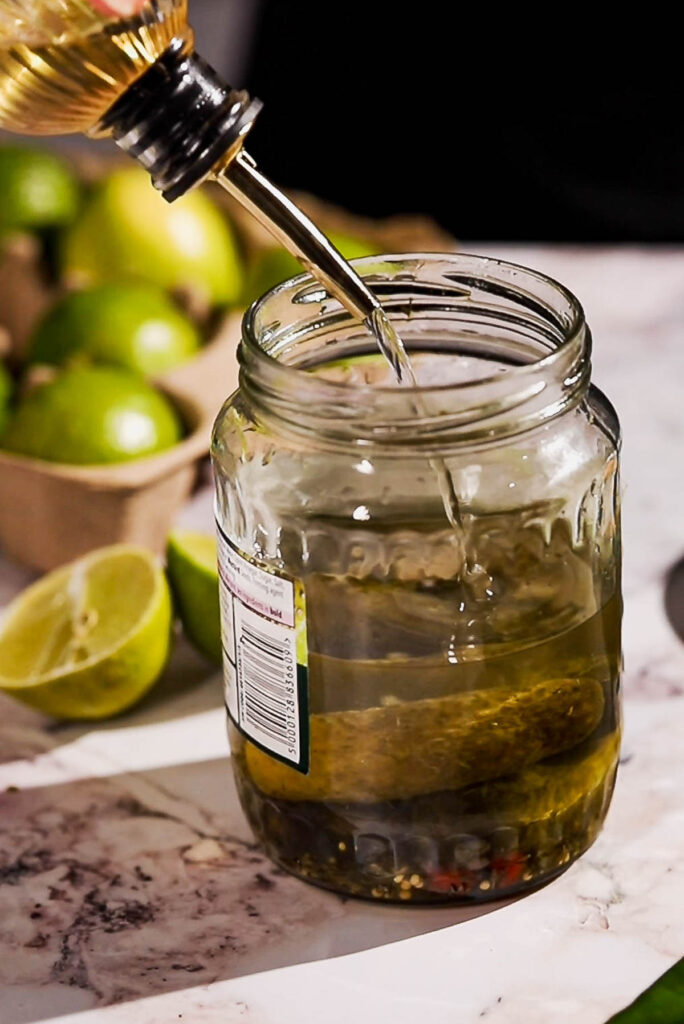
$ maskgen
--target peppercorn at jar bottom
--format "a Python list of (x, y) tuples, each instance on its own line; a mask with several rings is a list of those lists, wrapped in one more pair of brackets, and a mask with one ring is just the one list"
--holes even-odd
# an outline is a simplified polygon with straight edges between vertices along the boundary
[[(310, 616), (310, 771), (305, 776), (260, 750), (229, 726), (239, 793), (251, 824), (272, 858), (288, 870), (308, 880), (349, 894), (391, 901), (433, 902), (505, 896), (556, 875), (593, 843), (608, 808), (615, 775), (619, 742), (618, 682), (621, 602), (615, 593), (596, 610), (587, 549), (573, 544), (565, 521), (554, 522), (547, 543), (527, 512), (484, 516), (469, 539), (491, 586), (482, 589), (463, 578), (379, 581), (319, 574), (305, 580)], [(447, 620), (454, 624), (448, 654), (438, 653)], [(354, 658), (355, 644), (368, 653), (370, 635), (376, 657)]]

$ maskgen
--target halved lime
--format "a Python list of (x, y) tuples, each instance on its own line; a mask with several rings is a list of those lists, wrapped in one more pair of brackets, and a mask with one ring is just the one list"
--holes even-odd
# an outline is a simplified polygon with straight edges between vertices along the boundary
[(209, 535), (190, 531), (178, 530), (170, 534), (167, 550), (167, 563), (168, 573), (177, 608), (185, 633), (193, 644), (208, 658), (216, 664), (220, 664), (222, 655), (218, 589), (217, 548), (215, 537)]
[(96, 719), (115, 715), (136, 703), (160, 676), (170, 652), (172, 615), (170, 594), (164, 574), (150, 551), (130, 545), (117, 545), (96, 550), (76, 561), (52, 572), (25, 590), (10, 604), (0, 628), (0, 690), (45, 713), (65, 719)]

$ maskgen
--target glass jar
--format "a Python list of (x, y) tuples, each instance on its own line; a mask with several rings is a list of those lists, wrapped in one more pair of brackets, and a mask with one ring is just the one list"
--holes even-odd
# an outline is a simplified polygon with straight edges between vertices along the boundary
[(618, 758), (621, 603), (617, 416), (607, 400), (590, 382), (590, 336), (579, 302), (558, 283), (523, 267), (467, 255), (410, 255), (355, 260), (355, 266), (381, 299), (411, 358), (419, 387), (398, 386), (372, 338), (310, 278), (303, 275), (272, 290), (246, 313), (240, 350), (240, 387), (219, 414), (213, 439), (226, 689), (233, 767), (245, 814), (271, 857), (286, 870), (336, 891), (383, 900), (418, 903), (499, 897), (531, 887), (560, 873), (595, 840), (610, 801)]

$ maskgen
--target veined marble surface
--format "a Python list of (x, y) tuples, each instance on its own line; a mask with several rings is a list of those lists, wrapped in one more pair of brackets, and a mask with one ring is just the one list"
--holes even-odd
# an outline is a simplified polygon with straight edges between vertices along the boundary
[[(684, 731), (684, 646), (671, 622), (684, 634), (684, 573), (671, 572), (684, 551), (684, 250), (487, 247), (487, 255), (501, 255), (550, 273), (577, 293), (585, 307), (595, 340), (595, 379), (616, 405), (624, 428), (625, 659), (626, 735), (617, 789), (605, 829), (596, 844), (563, 877), (523, 900), (478, 908), (400, 909), (341, 900), (277, 872), (254, 845), (237, 804), (230, 776), (219, 680), (181, 643), (168, 677), (166, 699), (152, 697), (126, 717), (92, 730), (53, 724), (3, 698), (0, 711), (0, 1024), (57, 1019), (78, 1024), (154, 1024), (172, 1021), (225, 1024), (345, 1024), (349, 1021), (440, 1024), (601, 1024), (684, 954), (684, 815), (681, 737)], [(22, 570), (0, 562), (0, 605), (30, 578)], [(205, 491), (184, 512), (185, 523), (211, 529), (211, 500)]]

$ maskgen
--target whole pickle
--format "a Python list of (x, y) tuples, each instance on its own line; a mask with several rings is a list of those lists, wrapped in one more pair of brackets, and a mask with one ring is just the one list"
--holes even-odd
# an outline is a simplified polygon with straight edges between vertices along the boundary
[[(584, 801), (612, 782), (618, 758), (620, 737), (618, 732), (601, 739), (589, 753), (575, 761), (560, 758), (528, 766), (517, 774), (510, 777), (488, 781), (463, 792), (459, 812), (470, 827), (482, 826), (479, 817), (483, 806), (496, 807), (497, 824), (523, 826), (537, 824), (580, 808)], [(470, 819), (471, 814), (478, 816)]]
[(316, 800), (350, 803), (362, 803), (405, 799), (429, 793), (455, 789), (507, 775), (577, 745), (592, 732), (602, 717), (604, 701), (601, 685), (591, 678), (549, 680), (519, 691), (497, 688), (365, 709), (312, 715), (310, 721), (310, 773), (305, 775), (267, 755), (248, 742), (245, 747), (246, 767), (254, 783), (265, 795), (286, 800)]

